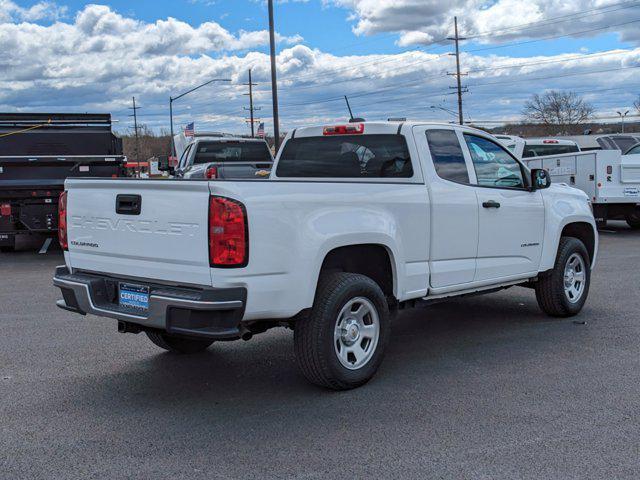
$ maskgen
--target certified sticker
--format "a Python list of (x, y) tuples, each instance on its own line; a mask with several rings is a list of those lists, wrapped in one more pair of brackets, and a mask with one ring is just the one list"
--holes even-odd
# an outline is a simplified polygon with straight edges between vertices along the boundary
[(628, 187), (624, 189), (624, 196), (631, 197), (640, 197), (640, 188), (636, 187)]

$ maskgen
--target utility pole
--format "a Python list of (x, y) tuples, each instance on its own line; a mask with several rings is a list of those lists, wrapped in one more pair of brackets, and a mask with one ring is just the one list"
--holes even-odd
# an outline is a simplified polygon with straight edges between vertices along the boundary
[(462, 95), (467, 92), (466, 87), (463, 89), (461, 82), (461, 77), (468, 74), (462, 74), (460, 68), (460, 62), (459, 41), (466, 39), (459, 36), (458, 28), (457, 17), (454, 17), (454, 23), (455, 37), (449, 37), (448, 40), (455, 40), (455, 54), (449, 54), (451, 55), (455, 55), (456, 59), (456, 73), (448, 73), (448, 75), (455, 76), (457, 80), (457, 87), (451, 87), (453, 88), (457, 88), (458, 104), (458, 110), (459, 124), (464, 125)]
[(273, 112), (274, 132), (274, 144), (276, 153), (279, 149), (280, 141), (279, 121), (278, 102), (277, 82), (276, 65), (275, 32), (274, 23), (273, 0), (268, 0), (269, 24), (270, 48), (271, 71), (272, 93)]
[(255, 125), (256, 121), (254, 117), (254, 112), (261, 110), (261, 107), (254, 107), (253, 100), (253, 86), (256, 86), (258, 84), (252, 83), (252, 69), (249, 69), (249, 80), (248, 84), (243, 84), (249, 86), (249, 93), (244, 95), (249, 95), (249, 108), (247, 109), (245, 106), (245, 110), (248, 110), (250, 112), (250, 118), (248, 121), (251, 126), (251, 137), (254, 138), (255, 136)]
[(354, 119), (353, 113), (347, 96), (345, 95), (344, 97), (346, 104), (347, 107), (349, 112), (350, 117), (350, 121)]
[(133, 115), (129, 115), (134, 117), (135, 144), (135, 154), (137, 166), (137, 175), (139, 179), (141, 173), (140, 169), (139, 146), (139, 136), (137, 120), (137, 110), (141, 108), (141, 107), (136, 106), (136, 98), (132, 96), (133, 106), (128, 108), (133, 110)]

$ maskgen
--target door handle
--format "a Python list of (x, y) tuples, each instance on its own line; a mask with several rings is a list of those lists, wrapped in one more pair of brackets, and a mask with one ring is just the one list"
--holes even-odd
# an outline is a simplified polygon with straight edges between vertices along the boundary
[(497, 202), (493, 200), (488, 201), (484, 202), (483, 201), (482, 206), (485, 208), (500, 208), (500, 203)]
[(140, 215), (141, 211), (141, 195), (123, 195), (121, 194), (116, 196), (116, 213), (124, 215)]

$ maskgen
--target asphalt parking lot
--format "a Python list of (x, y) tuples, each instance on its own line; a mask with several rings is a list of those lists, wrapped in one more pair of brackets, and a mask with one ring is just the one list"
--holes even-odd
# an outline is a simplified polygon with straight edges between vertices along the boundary
[(586, 308), (577, 319), (559, 320), (546, 317), (538, 310), (532, 290), (515, 288), (496, 294), (453, 301), (403, 313), (396, 321), (386, 359), (376, 378), (361, 389), (337, 394), (309, 385), (295, 367), (291, 332), (275, 329), (248, 342), (217, 343), (205, 354), (178, 357), (161, 351), (142, 335), (118, 335), (115, 321), (75, 315), (55, 308), (58, 293), (51, 285), (52, 269), (63, 261), (58, 251), (42, 255), (26, 250), (0, 256), (0, 477), (8, 479), (133, 478), (310, 478), (593, 479), (640, 478), (640, 235), (619, 223), (601, 235), (600, 257)]

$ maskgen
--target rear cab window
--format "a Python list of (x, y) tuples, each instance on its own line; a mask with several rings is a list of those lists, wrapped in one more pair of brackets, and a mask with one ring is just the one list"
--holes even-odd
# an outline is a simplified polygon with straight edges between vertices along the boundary
[(413, 169), (409, 152), (405, 138), (401, 135), (385, 134), (369, 134), (367, 135), (348, 135), (301, 137), (291, 139), (286, 142), (280, 156), (275, 176), (282, 178), (352, 178), (356, 179), (379, 178), (413, 178)]
[(440, 129), (430, 129), (426, 131), (427, 140), (431, 154), (432, 160), (438, 176), (443, 179), (459, 183), (469, 184), (470, 182), (468, 169), (462, 149), (457, 135), (454, 130)]
[(198, 143), (193, 164), (234, 162), (259, 163), (268, 163), (272, 162), (272, 157), (266, 143), (257, 142), (223, 141), (209, 142), (206, 141)]

